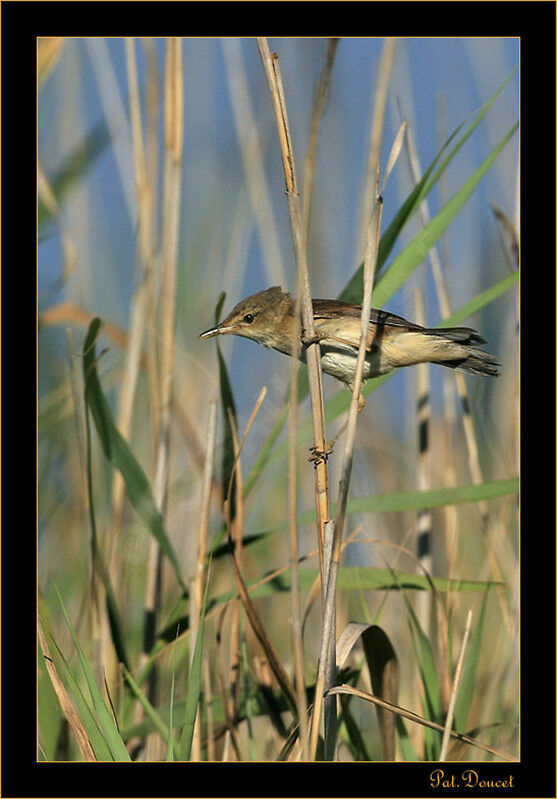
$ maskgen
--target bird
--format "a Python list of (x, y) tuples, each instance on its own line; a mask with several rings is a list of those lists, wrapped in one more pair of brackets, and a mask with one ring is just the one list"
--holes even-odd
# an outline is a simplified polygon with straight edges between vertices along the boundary
[[(362, 384), (369, 379), (386, 374), (396, 369), (421, 363), (434, 363), (462, 372), (483, 376), (495, 377), (499, 375), (499, 362), (480, 346), (487, 343), (476, 330), (467, 327), (427, 328), (385, 310), (371, 309), (362, 377)], [(301, 361), (306, 361), (307, 347), (316, 342), (320, 345), (322, 371), (342, 382), (352, 391), (354, 382), (361, 332), (361, 305), (335, 300), (337, 299), (312, 299), (315, 336), (309, 340), (303, 327), (297, 349)], [(239, 302), (222, 322), (200, 334), (199, 338), (206, 339), (220, 335), (236, 335), (251, 339), (267, 347), (292, 356), (295, 300), (278, 285), (249, 296)], [(359, 412), (366, 403), (360, 394)], [(328, 447), (338, 439), (338, 434)]]

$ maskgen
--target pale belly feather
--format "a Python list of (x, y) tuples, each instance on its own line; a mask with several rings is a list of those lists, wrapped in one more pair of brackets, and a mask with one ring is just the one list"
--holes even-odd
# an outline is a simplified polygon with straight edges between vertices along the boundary
[[(351, 382), (354, 376), (357, 362), (357, 351), (328, 346), (324, 340), (321, 344), (321, 364), (324, 372), (345, 382)], [(379, 352), (366, 353), (362, 376), (363, 381), (391, 371), (392, 367)]]

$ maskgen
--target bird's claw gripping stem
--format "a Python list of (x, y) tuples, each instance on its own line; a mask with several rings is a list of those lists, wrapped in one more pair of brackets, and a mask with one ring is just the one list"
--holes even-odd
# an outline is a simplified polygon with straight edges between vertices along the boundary
[(301, 334), (301, 341), (304, 346), (308, 346), (319, 343), (322, 340), (323, 336), (316, 333), (311, 337), (307, 336), (305, 329), (302, 329)]
[(320, 463), (324, 462), (326, 463), (329, 455), (333, 453), (333, 449), (327, 445), (327, 449), (324, 451), (319, 449), (315, 446), (310, 448), (311, 455), (308, 460), (313, 463), (315, 469)]

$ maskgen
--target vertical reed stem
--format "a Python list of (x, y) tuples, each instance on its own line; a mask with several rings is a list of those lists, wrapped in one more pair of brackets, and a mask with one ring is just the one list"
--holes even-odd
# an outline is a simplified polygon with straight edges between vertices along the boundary
[[(183, 85), (181, 39), (167, 39), (165, 71), (165, 155), (164, 162), (161, 273), (161, 291), (159, 321), (160, 339), (160, 423), (153, 497), (162, 516), (166, 517), (173, 373), (176, 280), (180, 212), (183, 132)], [(162, 561), (160, 549), (154, 538), (150, 550), (145, 607), (144, 656), (150, 651), (155, 642), (156, 622), (160, 606), (162, 582)], [(156, 669), (151, 669), (148, 696), (153, 705), (156, 701)]]
[[(259, 37), (257, 43), (267, 78), (276, 116), (285, 180), (293, 243), (298, 273), (299, 296), (301, 301), (304, 338), (311, 340), (315, 338), (314, 320), (306, 256), (306, 246), (299, 193), (297, 186), (294, 157), (292, 148), (278, 56), (270, 53), (266, 39)], [(326, 453), (326, 445), (323, 394), (319, 343), (313, 343), (307, 346), (306, 355), (307, 361), (315, 447), (318, 451)], [(323, 547), (324, 527), (329, 515), (328, 470), (326, 457), (316, 463), (316, 480), (315, 487), (320, 551)]]

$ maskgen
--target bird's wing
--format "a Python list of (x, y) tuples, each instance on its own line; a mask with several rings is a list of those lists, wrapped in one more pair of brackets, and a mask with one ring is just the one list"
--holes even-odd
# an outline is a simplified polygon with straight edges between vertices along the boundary
[[(333, 300), (325, 300), (315, 299), (313, 303), (315, 325), (317, 334), (320, 338), (335, 341), (345, 346), (359, 348), (362, 309), (360, 305), (343, 303)], [(401, 328), (409, 330), (423, 330), (420, 326), (410, 322), (404, 318), (383, 310), (371, 309), (367, 350), (377, 349), (382, 337), (388, 337)], [(338, 322), (339, 310), (342, 310), (343, 320), (342, 331), (340, 331)]]

